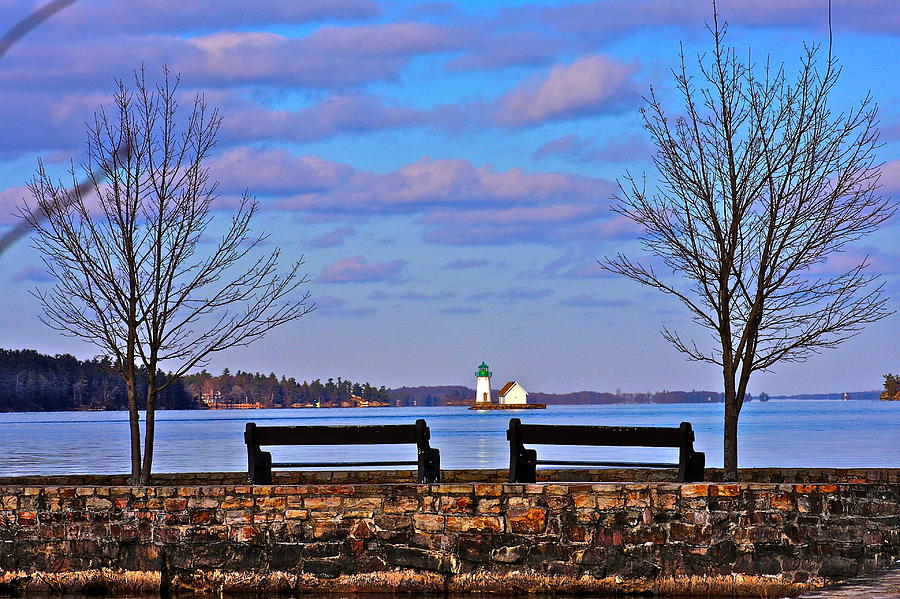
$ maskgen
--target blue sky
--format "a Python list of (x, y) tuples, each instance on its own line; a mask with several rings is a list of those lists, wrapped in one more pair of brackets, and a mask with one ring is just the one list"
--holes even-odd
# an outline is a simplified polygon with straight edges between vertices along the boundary
[[(246, 187), (263, 205), (257, 223), (289, 257), (304, 254), (316, 311), (249, 347), (214, 356), (210, 368), (273, 371), (304, 379), (342, 376), (381, 385), (472, 384), (475, 366), (485, 359), (499, 380), (519, 380), (529, 391), (720, 389), (716, 368), (688, 362), (659, 336), (662, 326), (700, 336), (674, 301), (598, 270), (596, 259), (621, 251), (637, 256), (634, 228), (609, 211), (611, 191), (626, 170), (651, 174), (651, 148), (638, 118), (643, 96), (652, 84), (673, 112), (677, 111), (670, 75), (681, 44), (690, 58), (709, 47), (710, 4), (694, 0), (600, 0), (589, 2), (379, 2), (372, 0), (309, 0), (303, 3), (187, 0), (174, 7), (161, 0), (79, 0), (23, 39), (0, 62), (0, 98), (5, 121), (0, 138), (0, 232), (16, 223), (12, 215), (39, 157), (61, 174), (69, 158), (83, 158), (84, 122), (111, 95), (114, 83), (143, 62), (153, 77), (164, 63), (180, 74), (186, 98), (200, 91), (225, 117), (212, 171), (220, 181), (224, 207)], [(900, 192), (900, 4), (893, 0), (834, 0), (834, 49), (845, 71), (832, 99), (836, 109), (849, 107), (870, 91), (880, 106), (884, 194)], [(753, 380), (750, 392), (789, 393), (876, 389), (884, 372), (898, 372), (895, 314), (838, 348), (802, 364), (782, 366)], [(805, 44), (827, 41), (827, 3), (823, 0), (730, 0), (719, 4), (734, 46), (796, 66)], [(36, 252), (23, 241), (0, 257), (0, 346), (92, 357), (95, 348), (53, 333), (38, 321), (39, 307), (27, 292), (49, 284)], [(850, 257), (869, 255), (875, 272), (883, 273), (894, 311), (900, 305), (900, 222), (897, 218), (850, 250)], [(13, 0), (0, 6), (0, 23), (13, 23), (44, 2)]]

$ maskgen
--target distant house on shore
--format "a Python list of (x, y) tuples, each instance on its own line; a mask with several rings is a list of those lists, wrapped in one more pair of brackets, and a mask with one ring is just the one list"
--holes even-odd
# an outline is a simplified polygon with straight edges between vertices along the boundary
[(518, 405), (527, 404), (527, 392), (517, 381), (511, 381), (506, 383), (500, 391), (498, 396), (499, 404), (504, 405)]

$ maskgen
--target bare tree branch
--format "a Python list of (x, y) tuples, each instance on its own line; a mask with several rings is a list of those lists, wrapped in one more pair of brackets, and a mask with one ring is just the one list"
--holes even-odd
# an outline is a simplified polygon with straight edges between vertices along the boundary
[[(179, 79), (164, 68), (161, 84), (148, 84), (143, 69), (136, 72), (133, 89), (119, 81), (112, 111), (98, 110), (88, 128), (88, 159), (82, 169), (94, 193), (89, 197), (78, 184), (75, 165), (70, 168), (71, 186), (52, 180), (41, 163), (29, 185), (37, 207), (22, 210), (22, 216), (35, 231), (32, 241), (57, 283), (48, 291), (34, 293), (44, 309), (43, 322), (62, 333), (88, 341), (110, 356), (129, 393), (133, 484), (148, 484), (152, 467), (155, 401), (159, 394), (189, 370), (206, 365), (212, 353), (248, 345), (272, 329), (302, 317), (313, 309), (308, 293), (298, 292), (309, 280), (301, 273), (302, 257), (283, 271), (279, 266), (281, 250), (258, 254), (266, 235), (253, 233), (251, 227), (258, 205), (246, 192), (217, 243), (207, 252), (200, 251), (204, 235), (218, 227), (211, 211), (218, 192), (205, 164), (214, 149), (221, 118), (200, 96), (196, 97), (185, 122), (179, 122), (177, 96)], [(146, 431), (141, 455), (136, 384), (138, 367), (146, 370)], [(164, 365), (173, 374), (165, 378), (158, 376)]]
[(846, 112), (834, 112), (828, 101), (841, 73), (829, 47), (823, 70), (818, 69), (818, 46), (807, 47), (794, 80), (789, 82), (783, 65), (774, 68), (768, 59), (760, 65), (725, 45), (726, 29), (714, 7), (712, 24), (713, 52), (697, 57), (698, 77), (689, 74), (684, 54), (673, 75), (683, 106), (683, 115), (671, 118), (651, 88), (642, 115), (656, 149), (654, 164), (660, 178), (652, 194), (626, 173), (612, 209), (643, 227), (641, 245), (671, 272), (660, 273), (621, 254), (599, 261), (604, 268), (675, 297), (686, 307), (694, 323), (712, 333), (714, 345), (699, 344), (665, 328), (662, 336), (690, 359), (715, 364), (722, 368), (726, 402), (725, 463), (728, 477), (737, 476), (737, 420), (751, 374), (784, 362), (800, 362), (857, 334), (865, 326), (890, 314), (879, 278), (866, 272), (867, 259), (842, 273), (829, 274), (824, 267), (831, 258), (880, 226), (896, 212), (897, 204), (879, 193), (881, 166), (875, 155), (879, 146), (875, 105), (868, 95)]

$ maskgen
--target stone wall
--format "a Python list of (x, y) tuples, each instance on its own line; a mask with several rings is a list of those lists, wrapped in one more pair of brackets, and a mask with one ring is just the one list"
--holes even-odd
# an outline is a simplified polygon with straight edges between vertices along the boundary
[[(900, 468), (748, 468), (739, 470), (739, 482), (790, 483), (900, 483)], [(273, 481), (279, 485), (316, 484), (383, 484), (416, 483), (416, 471), (412, 470), (334, 470), (282, 471), (274, 470)], [(618, 468), (586, 469), (537, 469), (538, 482), (676, 482), (677, 469)], [(127, 486), (129, 478), (124, 474), (110, 475), (71, 475), (0, 477), (0, 486)], [(153, 475), (153, 486), (217, 485), (242, 485), (247, 483), (247, 474), (242, 472), (196, 472), (192, 473), (157, 473)], [(507, 469), (470, 469), (466, 470), (442, 470), (442, 481), (450, 483), (476, 483), (481, 482), (502, 483), (507, 480)], [(708, 467), (704, 472), (708, 482), (723, 482), (723, 470)]]
[(682, 484), (667, 482), (638, 483), (518, 484), (460, 482), (431, 485), (401, 484), (278, 484), (270, 486), (191, 484), (152, 487), (6, 484), (0, 487), (0, 586), (34, 588), (35, 581), (83, 572), (147, 572), (152, 586), (198, 590), (273, 588), (286, 594), (312, 590), (493, 590), (509, 592), (697, 591), (771, 593), (773, 588), (789, 593), (887, 566), (900, 557), (900, 486), (893, 471), (873, 471), (876, 482), (791, 484), (786, 483)]

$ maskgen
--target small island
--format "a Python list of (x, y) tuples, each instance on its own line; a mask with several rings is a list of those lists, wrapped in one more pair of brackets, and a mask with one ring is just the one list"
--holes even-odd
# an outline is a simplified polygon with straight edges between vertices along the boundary
[(486, 363), (482, 362), (476, 372), (476, 392), (474, 402), (469, 410), (498, 410), (521, 409), (545, 409), (547, 404), (539, 403), (528, 403), (527, 398), (528, 393), (521, 384), (516, 381), (508, 381), (498, 394), (498, 403), (493, 403), (491, 394), (490, 381), (492, 373)]

